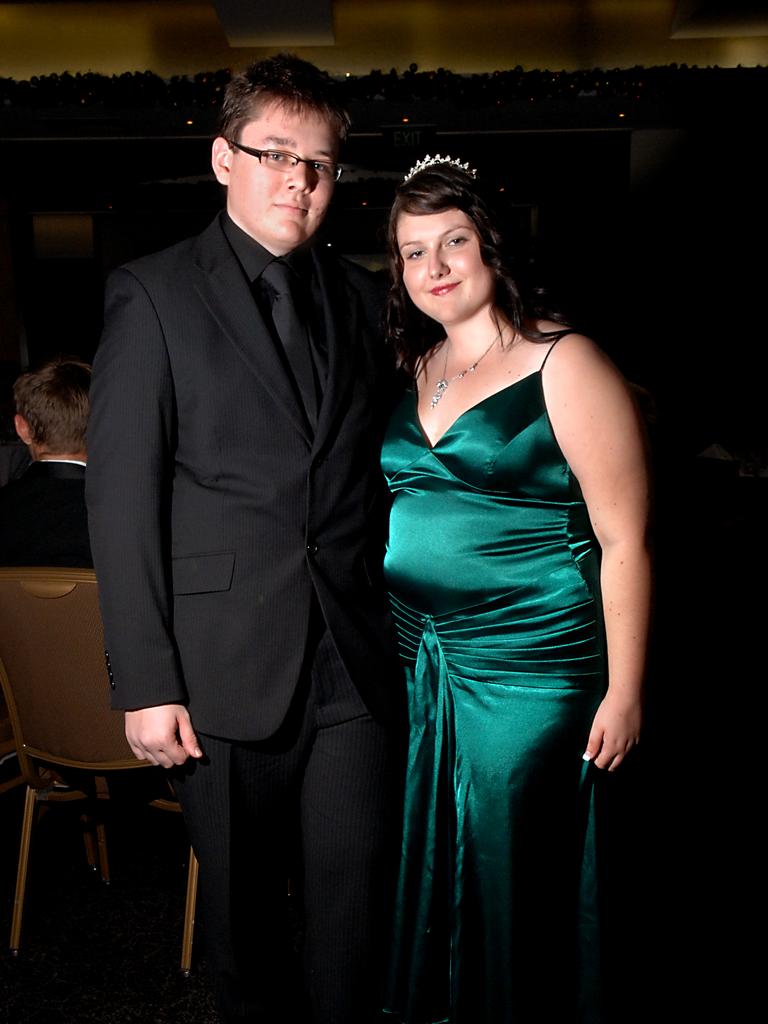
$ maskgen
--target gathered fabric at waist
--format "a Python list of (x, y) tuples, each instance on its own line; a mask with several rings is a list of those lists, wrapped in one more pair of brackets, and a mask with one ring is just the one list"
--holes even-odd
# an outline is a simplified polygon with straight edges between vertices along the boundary
[(516, 589), (483, 602), (440, 614), (426, 613), (411, 606), (396, 593), (389, 594), (397, 629), (401, 658), (406, 665), (415, 665), (427, 634), (435, 637), (455, 684), (459, 685), (462, 678), (497, 685), (515, 685), (570, 688), (602, 688), (604, 684), (604, 647), (602, 627), (595, 601), (583, 581), (573, 589), (574, 578), (568, 573), (560, 586), (562, 600), (554, 601), (551, 596), (558, 591), (555, 579), (550, 581), (547, 600), (543, 600), (538, 587)]

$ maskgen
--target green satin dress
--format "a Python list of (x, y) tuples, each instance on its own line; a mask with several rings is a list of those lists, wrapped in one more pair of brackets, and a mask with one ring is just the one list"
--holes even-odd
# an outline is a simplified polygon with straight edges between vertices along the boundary
[(546, 411), (540, 370), (471, 407), (431, 448), (419, 424), (415, 394), (407, 393), (391, 421), (383, 451), (383, 468), (394, 498), (385, 568), (408, 683), (410, 728), (403, 838), (387, 1011), (406, 1024), (593, 1024), (600, 1021), (595, 769), (582, 760), (594, 714), (606, 687), (606, 659), (598, 580), (599, 554), (580, 489), (556, 441)]

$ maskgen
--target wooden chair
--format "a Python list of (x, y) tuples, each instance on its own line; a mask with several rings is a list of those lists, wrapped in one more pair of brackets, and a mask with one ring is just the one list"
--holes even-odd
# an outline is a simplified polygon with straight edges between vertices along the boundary
[[(31, 837), (38, 807), (48, 801), (85, 800), (90, 810), (109, 795), (106, 779), (110, 772), (125, 770), (140, 772), (152, 766), (135, 758), (124, 736), (122, 715), (109, 709), (103, 638), (95, 574), (92, 570), (20, 568), (0, 568), (0, 677), (26, 791), (10, 943), (11, 955), (18, 955)], [(190, 972), (198, 871), (197, 859), (190, 849), (180, 971), (186, 975)], [(104, 829), (96, 816), (96, 843), (91, 842), (89, 860), (105, 881), (110, 880)], [(61, 785), (56, 773), (58, 768), (66, 779), (66, 769), (76, 769), (92, 777), (95, 795)], [(149, 801), (153, 806), (178, 811), (179, 805), (169, 788), (169, 798)]]
[[(0, 690), (0, 764), (4, 764), (8, 761), (16, 762), (16, 748), (8, 710), (4, 699), (2, 690)], [(0, 794), (23, 784), (24, 780), (19, 771), (15, 771), (5, 779), (0, 780)]]

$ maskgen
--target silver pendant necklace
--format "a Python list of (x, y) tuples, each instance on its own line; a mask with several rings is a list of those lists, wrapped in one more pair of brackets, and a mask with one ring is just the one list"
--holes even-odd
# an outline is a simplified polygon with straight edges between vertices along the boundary
[(434, 392), (430, 402), (430, 409), (434, 409), (441, 399), (449, 386), (453, 383), (462, 379), (469, 374), (474, 372), (477, 367), (484, 357), (489, 353), (501, 336), (499, 333), (493, 340), (486, 350), (481, 354), (475, 362), (460, 372), (450, 378), (446, 378), (446, 374), (448, 357), (448, 349), (446, 344), (446, 352), (442, 376), (436, 383)]

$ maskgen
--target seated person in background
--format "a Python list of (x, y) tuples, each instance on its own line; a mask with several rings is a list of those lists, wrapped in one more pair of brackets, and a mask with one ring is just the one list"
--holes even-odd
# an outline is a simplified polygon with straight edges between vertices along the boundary
[(33, 461), (21, 477), (0, 488), (0, 566), (37, 566), (92, 567), (84, 494), (86, 453), (86, 430), (89, 408), (88, 395), (92, 370), (86, 363), (58, 358), (43, 365), (38, 371), (22, 374), (14, 384), (15, 428)]
[[(58, 358), (44, 364), (38, 371), (22, 374), (14, 384), (15, 429), (33, 461), (19, 478), (0, 488), (0, 566), (48, 566), (72, 568), (92, 568), (85, 499), (86, 431), (89, 412), (90, 365), (70, 359)], [(132, 771), (109, 773), (109, 796), (142, 802), (170, 795), (166, 774), (162, 769), (154, 768), (137, 774)], [(64, 785), (94, 795), (94, 782), (91, 774), (69, 767), (55, 772)]]

